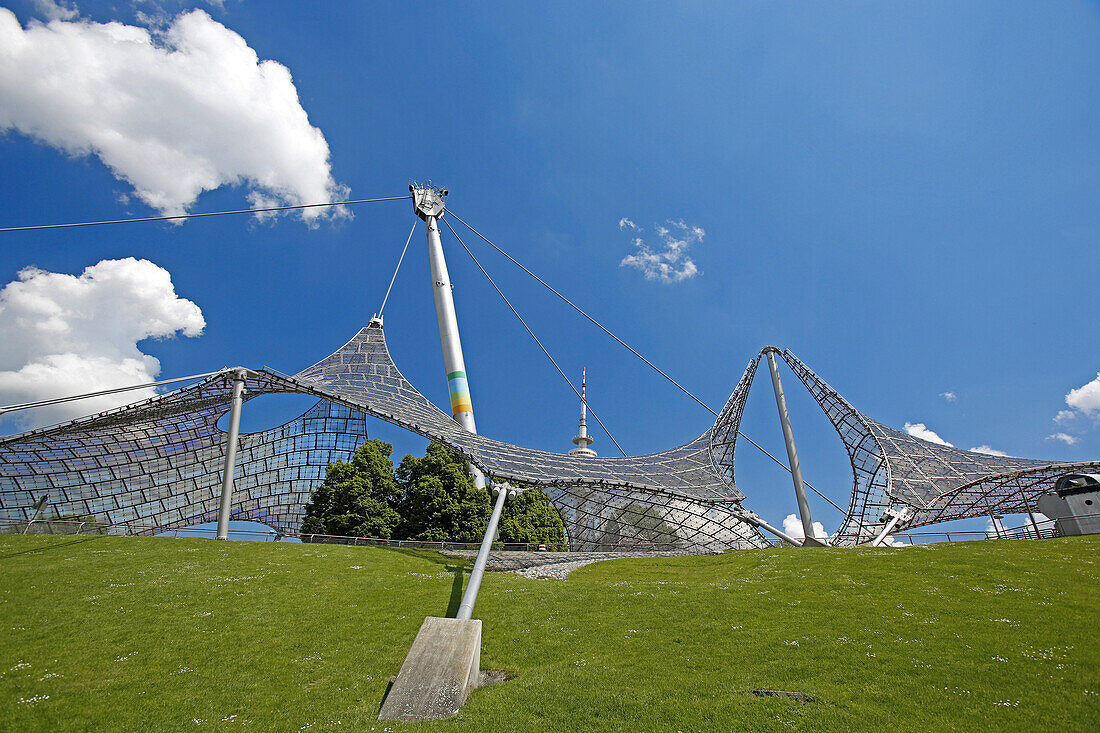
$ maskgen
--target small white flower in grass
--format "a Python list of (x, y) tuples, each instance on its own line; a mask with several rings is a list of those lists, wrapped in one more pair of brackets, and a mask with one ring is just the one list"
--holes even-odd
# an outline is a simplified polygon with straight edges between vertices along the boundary
[(354, 570), (362, 569), (363, 566), (355, 565), (357, 566), (350, 566), (349, 570), (350, 569), (356, 569)]
[(788, 641), (784, 641), (784, 644), (787, 645), (795, 646), (799, 646), (799, 644), (797, 640), (792, 640)]
[(36, 695), (32, 697), (28, 698), (24, 698), (20, 697), (18, 701), (19, 704), (25, 704), (29, 703), (32, 704), (41, 701), (49, 699), (49, 695)]

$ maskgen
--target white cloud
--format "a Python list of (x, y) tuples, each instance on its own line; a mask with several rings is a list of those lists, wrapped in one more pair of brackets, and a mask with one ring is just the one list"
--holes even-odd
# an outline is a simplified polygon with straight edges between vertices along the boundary
[[(206, 323), (197, 304), (177, 296), (169, 272), (147, 260), (128, 258), (102, 261), (85, 269), (79, 276), (48, 272), (29, 266), (0, 291), (0, 397), (0, 404), (5, 405), (80, 394), (153, 381), (160, 372), (159, 360), (140, 351), (137, 344), (143, 339), (201, 335)], [(20, 428), (42, 425), (96, 412), (154, 395), (151, 388), (14, 413)]]
[(1004, 457), (1009, 455), (1008, 453), (995, 449), (988, 445), (980, 445), (982, 446), (973, 447), (968, 450), (971, 452), (979, 453), (994, 456)]
[[(658, 225), (655, 229), (661, 248), (656, 251), (647, 244), (642, 237), (636, 237), (631, 241), (636, 251), (621, 260), (620, 266), (633, 267), (641, 271), (648, 280), (657, 280), (665, 284), (677, 283), (694, 277), (701, 273), (692, 259), (686, 253), (692, 244), (701, 243), (706, 235), (702, 228), (687, 224), (682, 220), (667, 220), (667, 226)], [(641, 230), (630, 219), (623, 217), (618, 224), (621, 229)]]
[(1071, 390), (1065, 397), (1066, 405), (1091, 417), (1100, 417), (1100, 372), (1098, 372), (1096, 378), (1082, 386)]
[(1078, 413), (1073, 410), (1061, 410), (1055, 415), (1054, 422), (1057, 424), (1064, 425), (1073, 422), (1078, 415)]
[(989, 517), (985, 527), (985, 534), (987, 539), (992, 539), (1017, 536), (1023, 532), (1033, 532), (1037, 525), (1039, 531), (1050, 530), (1053, 526), (1053, 521), (1043, 514), (1037, 511), (1033, 513), (1037, 522), (1033, 523), (1027, 514), (1015, 515), (1005, 515), (997, 521), (999, 529), (995, 527), (993, 519)]
[(922, 423), (912, 423), (906, 422), (904, 425), (905, 432), (914, 437), (930, 442), (949, 447), (954, 447), (952, 443), (947, 442), (932, 430)]
[(891, 535), (889, 535), (883, 539), (881, 545), (891, 547), (907, 547), (911, 544), (901, 540), (897, 539)]
[(1048, 440), (1052, 439), (1060, 441), (1071, 446), (1076, 444), (1079, 442), (1079, 438), (1064, 432), (1059, 432), (1047, 436)]
[[(794, 538), (801, 539), (805, 537), (805, 535), (800, 518), (793, 513), (786, 516), (783, 521), (782, 526), (784, 532)], [(813, 528), (816, 538), (823, 540), (827, 539), (828, 535), (822, 523), (815, 521), (813, 524)]]
[(60, 2), (54, 2), (54, 0), (35, 0), (34, 3), (39, 12), (49, 20), (71, 20), (75, 18), (79, 15), (79, 11), (75, 4)]
[(953, 402), (957, 401), (957, 395), (952, 391), (947, 391), (940, 394), (945, 400), (949, 402)]
[[(74, 156), (95, 155), (145, 203), (164, 214), (183, 214), (201, 193), (225, 185), (245, 185), (251, 194), (282, 204), (316, 203), (347, 197), (349, 189), (336, 183), (331, 174), (328, 146), (320, 130), (309, 123), (288, 69), (275, 61), (261, 61), (243, 38), (198, 9), (178, 16), (163, 30), (66, 18), (68, 10), (46, 2), (54, 19), (47, 24), (32, 20), (24, 30), (11, 10), (0, 8), (0, 132), (13, 129)], [(324, 216), (348, 216), (346, 210), (310, 209), (300, 212), (308, 222)]]
[(1045, 515), (1035, 510), (1034, 515), (1036, 520), (1033, 524), (1030, 517), (1026, 515), (1023, 516), (1024, 523), (1024, 527), (1033, 531), (1037, 528), (1040, 531), (1052, 529), (1053, 525), (1053, 521)]

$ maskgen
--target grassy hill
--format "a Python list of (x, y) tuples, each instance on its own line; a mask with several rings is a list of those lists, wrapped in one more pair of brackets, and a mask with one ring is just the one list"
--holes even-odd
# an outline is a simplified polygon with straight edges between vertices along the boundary
[[(566, 582), (529, 580), (510, 574), (488, 574), (474, 615), (484, 620), (482, 667), (507, 670), (509, 681), (475, 692), (457, 718), (432, 724), (378, 723), (377, 709), (425, 615), (446, 615), (457, 607), (467, 565), (436, 553), (357, 547), (223, 542), (200, 539), (0, 536), (0, 728), (8, 730), (174, 730), (315, 731), (412, 729), (520, 731), (914, 730), (1095, 730), (1100, 728), (1100, 647), (1094, 630), (1100, 607), (1095, 537), (1029, 542), (994, 541), (880, 550), (781, 550), (732, 553), (724, 556), (612, 561), (582, 568)], [(810, 703), (751, 695), (754, 688), (800, 691), (812, 696)]]

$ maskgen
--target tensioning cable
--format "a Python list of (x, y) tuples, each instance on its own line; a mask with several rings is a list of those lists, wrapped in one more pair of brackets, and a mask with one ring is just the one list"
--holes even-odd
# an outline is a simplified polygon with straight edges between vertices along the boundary
[(182, 220), (187, 219), (227, 215), (264, 213), (324, 207), (409, 199), (410, 195), (364, 199), (271, 207), (186, 214), (152, 217), (53, 224), (10, 227), (0, 228), (0, 232), (8, 232), (55, 229), (96, 226), (129, 223)]
[(485, 276), (497, 293), (505, 302), (535, 342), (540, 348), (579, 399), (583, 400), (597, 422), (618, 449), (623, 456), (628, 456), (591, 407), (561, 369), (557, 363), (511, 303), (485, 269), (453, 229), (447, 220), (443, 220), (451, 233)]
[(0, 407), (0, 415), (21, 410), (64, 403), (93, 397), (110, 395), (118, 393), (184, 381), (190, 381), (214, 375), (221, 372), (206, 373), (145, 383), (95, 392), (18, 404)]
[[(720, 415), (671, 377), (643, 356), (628, 344), (597, 321), (582, 309), (490, 240), (449, 208), (445, 210), (491, 247), (549, 290), (606, 334), (612, 338), (689, 397), (709, 412), (717, 419)], [(785, 464), (745, 434), (738, 429), (738, 434), (789, 473), (791, 472), (789, 465)], [(838, 505), (811, 485), (808, 481), (804, 481), (805, 486), (841, 513), (846, 514)]]
[(413, 225), (401, 254), (394, 272), (377, 315), (381, 318), (387, 301), (410, 242), (419, 220), (415, 218)]

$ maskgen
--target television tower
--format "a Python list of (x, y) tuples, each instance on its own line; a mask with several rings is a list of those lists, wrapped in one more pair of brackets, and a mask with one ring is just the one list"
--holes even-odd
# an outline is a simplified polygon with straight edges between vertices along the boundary
[(581, 406), (581, 412), (579, 424), (578, 435), (571, 440), (577, 447), (569, 451), (569, 455), (575, 455), (593, 457), (597, 456), (596, 452), (589, 447), (595, 440), (588, 436), (586, 420), (586, 367), (582, 367)]

